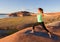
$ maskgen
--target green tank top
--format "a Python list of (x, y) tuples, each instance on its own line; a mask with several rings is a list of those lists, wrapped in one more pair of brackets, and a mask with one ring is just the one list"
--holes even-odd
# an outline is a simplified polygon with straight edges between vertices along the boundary
[(38, 14), (37, 17), (37, 22), (43, 22), (42, 15), (43, 14)]

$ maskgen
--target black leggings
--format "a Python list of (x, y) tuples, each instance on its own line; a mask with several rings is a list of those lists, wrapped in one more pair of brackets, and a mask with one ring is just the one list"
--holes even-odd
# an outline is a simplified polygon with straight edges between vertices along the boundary
[(35, 27), (35, 26), (40, 25), (48, 32), (50, 31), (48, 30), (47, 30), (44, 24), (44, 22), (38, 22), (34, 24), (33, 27), (33, 31)]

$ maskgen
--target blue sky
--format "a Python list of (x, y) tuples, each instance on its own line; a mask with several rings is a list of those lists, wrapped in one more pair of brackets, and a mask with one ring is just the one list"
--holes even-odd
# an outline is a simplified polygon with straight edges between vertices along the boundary
[(0, 13), (8, 13), (15, 12), (19, 11), (24, 10), (32, 12), (37, 12), (37, 9), (40, 7), (44, 9), (44, 12), (60, 12), (60, 7), (59, 3), (60, 5), (60, 0), (0, 0)]

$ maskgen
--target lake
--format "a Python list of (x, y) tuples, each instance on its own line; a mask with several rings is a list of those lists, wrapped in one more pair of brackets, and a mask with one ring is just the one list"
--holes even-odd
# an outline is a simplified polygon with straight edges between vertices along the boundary
[(6, 18), (10, 16), (6, 15), (0, 15), (0, 20), (2, 18)]

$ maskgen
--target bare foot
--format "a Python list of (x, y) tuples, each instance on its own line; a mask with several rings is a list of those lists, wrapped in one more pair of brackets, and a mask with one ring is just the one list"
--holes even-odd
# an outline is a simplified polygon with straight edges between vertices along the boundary
[(29, 33), (34, 33), (34, 30), (33, 30)]
[(52, 37), (50, 32), (48, 32), (49, 37), (51, 38)]

